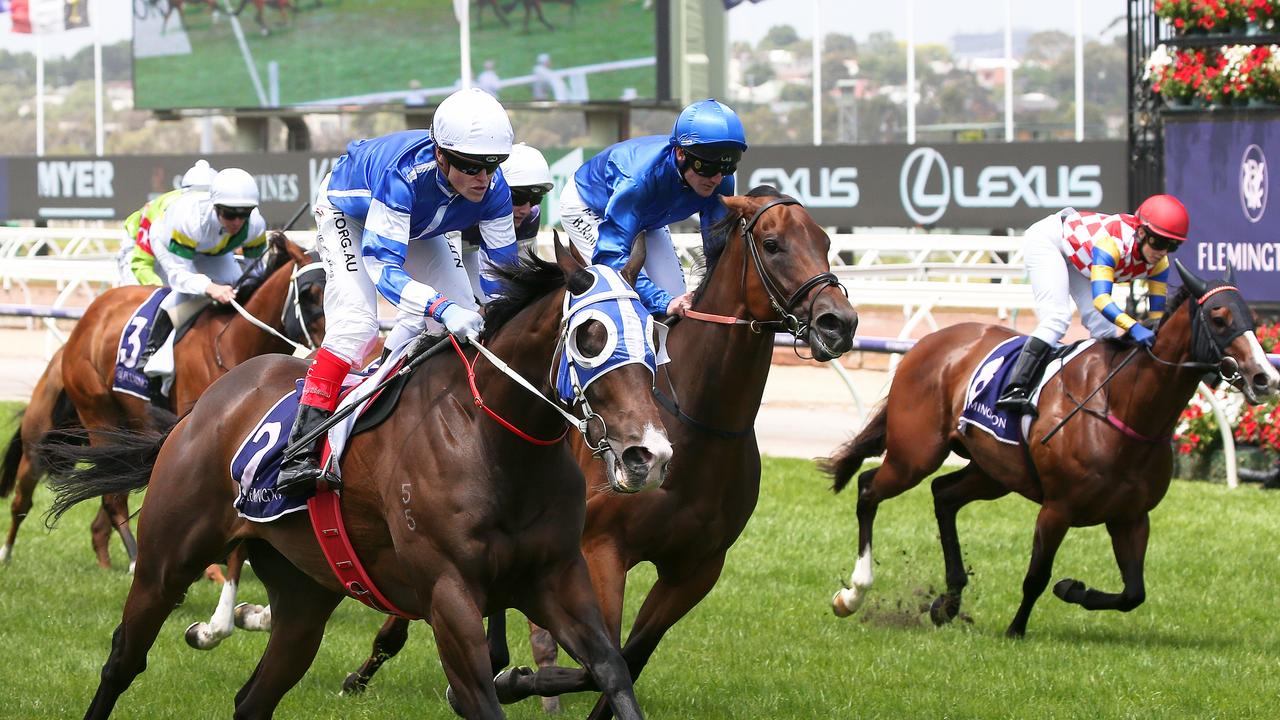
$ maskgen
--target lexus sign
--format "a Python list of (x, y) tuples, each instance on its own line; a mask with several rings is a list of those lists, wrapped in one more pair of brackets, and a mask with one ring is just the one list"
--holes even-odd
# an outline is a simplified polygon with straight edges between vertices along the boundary
[(873, 145), (806, 147), (753, 147), (744, 155), (739, 173), (740, 193), (759, 184), (770, 184), (802, 201), (820, 224), (839, 226), (916, 226), (960, 228), (997, 228), (1025, 226), (1063, 207), (1110, 212), (1127, 212), (1127, 154), (1123, 142), (1094, 142), (1090, 143), (1005, 143), (930, 145)]

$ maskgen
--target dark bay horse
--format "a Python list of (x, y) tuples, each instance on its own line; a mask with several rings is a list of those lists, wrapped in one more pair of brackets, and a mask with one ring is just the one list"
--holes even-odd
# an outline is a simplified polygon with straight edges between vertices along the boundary
[[(983, 431), (957, 431), (971, 374), (992, 348), (1013, 334), (1002, 327), (974, 324), (955, 325), (926, 336), (902, 359), (885, 400), (858, 435), (824, 463), (839, 493), (866, 459), (884, 453), (883, 464), (860, 474), (858, 481), (859, 555), (850, 586), (832, 599), (836, 615), (846, 616), (860, 608), (873, 582), (872, 529), (878, 504), (911, 488), (940, 467), (951, 451), (971, 460), (963, 469), (933, 479), (932, 488), (945, 565), (946, 591), (934, 600), (930, 614), (936, 625), (956, 618), (967, 579), (956, 528), (958, 510), (974, 500), (995, 500), (1013, 491), (1040, 505), (1022, 600), (1006, 634), (1023, 637), (1033, 605), (1049, 583), (1054, 555), (1069, 528), (1106, 524), (1123, 582), (1121, 593), (1102, 592), (1073, 579), (1061, 579), (1052, 589), (1059, 598), (1091, 610), (1132, 610), (1145, 600), (1143, 572), (1150, 513), (1167, 493), (1172, 473), (1171, 432), (1207, 368), (1219, 367), (1251, 405), (1276, 392), (1280, 377), (1268, 361), (1254, 333), (1253, 315), (1239, 292), (1226, 281), (1204, 282), (1175, 262), (1184, 284), (1172, 300), (1149, 352), (1139, 352), (1121, 369), (1121, 357), (1138, 349), (1122, 340), (1101, 341), (1083, 352), (1045, 385), (1039, 404), (1039, 417), (1031, 424), (1029, 449), (999, 442)], [(1113, 380), (1046, 443), (1040, 440), (1115, 370)]]
[[(64, 345), (50, 361), (5, 452), (0, 470), (0, 496), (13, 486), (17, 489), (11, 508), (12, 520), (3, 556), (9, 557), (19, 525), (29, 512), (33, 488), (45, 471), (30, 450), (49, 429), (78, 426), (90, 430), (90, 442), (97, 430), (154, 426), (153, 410), (147, 401), (111, 390), (122, 330), (140, 304), (156, 289), (153, 285), (110, 289), (91, 303)], [(244, 283), (238, 294), (245, 311), (297, 342), (312, 344), (324, 335), (323, 302), (324, 273), (310, 256), (281, 233), (273, 233), (261, 275)], [(290, 345), (252, 324), (230, 307), (216, 307), (205, 310), (174, 349), (175, 375), (168, 411), (180, 416), (190, 410), (201, 393), (217, 378), (249, 358), (269, 352), (289, 352)], [(110, 567), (108, 544), (110, 529), (114, 527), (123, 540), (131, 564), (136, 556), (136, 545), (129, 527), (127, 501), (124, 496), (104, 497), (104, 510), (92, 524), (93, 546), (101, 567)], [(300, 268), (314, 267), (299, 278)]]
[[(851, 347), (858, 316), (829, 270), (829, 238), (798, 202), (764, 186), (744, 196), (724, 198), (730, 212), (716, 230), (722, 245), (709, 247), (707, 275), (695, 295), (692, 312), (672, 327), (667, 340), (671, 361), (656, 387), (664, 406), (663, 419), (677, 455), (664, 484), (654, 492), (626, 497), (603, 491), (605, 470), (580, 442), (574, 446), (587, 483), (587, 521), (581, 542), (611, 638), (620, 646), (633, 678), (637, 678), (664, 634), (708, 594), (718, 580), (727, 552), (743, 530), (757, 503), (760, 478), (760, 455), (753, 427), (769, 372), (776, 330), (791, 331), (819, 361), (836, 358)], [(497, 681), (504, 702), (596, 688), (582, 671), (551, 667), (532, 673), (524, 667), (502, 674)], [(620, 644), (626, 571), (645, 560), (654, 564), (659, 576), (640, 609), (624, 647)], [(502, 617), (494, 617), (490, 629), (495, 665), (507, 657)], [(402, 636), (385, 626), (379, 637), (403, 645)], [(602, 698), (591, 717), (607, 717), (610, 711)], [(380, 665), (387, 648), (376, 643), (373, 660)]]
[[(641, 718), (627, 670), (604, 625), (579, 544), (586, 510), (582, 476), (562, 434), (566, 421), (546, 398), (557, 396), (547, 371), (559, 348), (572, 348), (572, 372), (583, 375), (581, 360), (602, 354), (610, 340), (652, 349), (655, 337), (640, 326), (610, 331), (597, 319), (561, 326), (565, 293), (587, 293), (597, 280), (556, 243), (559, 266), (528, 258), (518, 267), (500, 270), (508, 284), (486, 313), (485, 345), (539, 387), (540, 395), (520, 387), (488, 362), (477, 362), (473, 381), (484, 393), (484, 404), (528, 436), (522, 437), (486, 416), (469, 385), (469, 371), (452, 353), (430, 357), (408, 381), (396, 412), (375, 428), (354, 438), (340, 464), (344, 481), (342, 511), (352, 544), (377, 587), (398, 608), (433, 624), (439, 655), (458, 707), (469, 718), (500, 718), (481, 617), (513, 606), (545, 626), (591, 673), (620, 717)], [(99, 448), (66, 446), (60, 461), (85, 460), (91, 463), (58, 485), (58, 513), (89, 494), (149, 488), (139, 522), (141, 544), (137, 571), (87, 718), (105, 718), (145, 664), (146, 652), (193, 578), (232, 543), (245, 542), (256, 573), (266, 585), (273, 612), (272, 634), (260, 663), (235, 698), (236, 718), (269, 718), (281, 697), (304, 675), (319, 646), (328, 617), (345, 594), (322, 554), (307, 515), (295, 512), (267, 524), (241, 519), (232, 504), (238, 487), (228, 471), (232, 455), (260, 418), (306, 369), (304, 361), (270, 355), (247, 362), (216, 381), (167, 437), (120, 434), (115, 445)], [(634, 492), (659, 482), (672, 452), (651, 396), (652, 370), (632, 362), (595, 377), (583, 390), (590, 413), (579, 429), (611, 459), (607, 492)], [(631, 283), (643, 262), (642, 252), (623, 271)]]

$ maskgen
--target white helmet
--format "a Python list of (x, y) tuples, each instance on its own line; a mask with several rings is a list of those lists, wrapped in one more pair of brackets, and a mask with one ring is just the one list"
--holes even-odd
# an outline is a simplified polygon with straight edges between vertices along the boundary
[(509, 187), (539, 187), (545, 192), (551, 190), (554, 185), (548, 164), (543, 155), (535, 148), (523, 143), (513, 145), (509, 157), (501, 163), (501, 170)]
[(259, 203), (259, 195), (258, 188), (254, 179), (248, 172), (239, 168), (227, 168), (218, 172), (211, 183), (211, 203), (216, 206), (249, 208), (256, 207)]
[(438, 148), (488, 163), (502, 162), (511, 153), (514, 134), (511, 123), (506, 111), (496, 98), (477, 87), (456, 91), (440, 103), (435, 112), (432, 124), (432, 134)]
[(188, 169), (181, 179), (180, 186), (183, 189), (187, 189), (208, 191), (212, 183), (215, 173), (207, 161), (203, 159), (199, 159), (192, 167)]

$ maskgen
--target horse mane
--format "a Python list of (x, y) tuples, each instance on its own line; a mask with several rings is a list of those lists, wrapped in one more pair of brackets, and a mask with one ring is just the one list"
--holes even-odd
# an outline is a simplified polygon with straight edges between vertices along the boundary
[(490, 272), (500, 282), (501, 290), (485, 307), (485, 328), (482, 339), (490, 339), (509, 321), (522, 310), (537, 300), (558, 289), (565, 287), (566, 281), (565, 274), (559, 265), (540, 259), (529, 248), (513, 262), (497, 264), (491, 267)]
[(1191, 297), (1191, 293), (1186, 285), (1181, 285), (1177, 289), (1173, 296), (1168, 299), (1165, 312), (1157, 326), (1157, 330), (1165, 324), (1170, 319), (1183, 303)]
[(238, 303), (242, 305), (246, 304), (256, 290), (260, 288), (271, 276), (277, 270), (293, 260), (285, 248), (286, 237), (282, 232), (274, 231), (268, 237), (268, 247), (263, 257), (254, 261), (263, 263), (262, 271), (249, 276), (238, 288), (236, 299)]
[[(742, 219), (742, 215), (735, 210), (729, 209), (728, 213), (711, 227), (704, 242), (704, 269), (701, 280), (693, 298), (695, 304), (705, 289), (718, 261), (727, 245), (729, 239), (736, 224)], [(771, 198), (782, 197), (782, 193), (772, 186), (766, 185), (760, 185), (753, 188), (747, 193), (745, 197), (764, 197)]]

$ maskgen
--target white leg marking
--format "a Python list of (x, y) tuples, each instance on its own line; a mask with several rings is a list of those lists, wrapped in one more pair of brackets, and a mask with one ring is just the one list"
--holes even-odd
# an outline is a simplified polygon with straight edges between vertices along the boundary
[(10, 545), (7, 544), (0, 548), (0, 563), (8, 563), (11, 557), (12, 551)]
[(857, 563), (851, 577), (851, 587), (837, 592), (832, 601), (833, 609), (838, 616), (843, 617), (853, 614), (864, 604), (873, 582), (873, 561), (871, 548), (869, 545), (859, 556)]
[(208, 650), (216, 646), (233, 632), (235, 625), (233, 619), (237, 588), (235, 582), (228, 580), (223, 586), (218, 604), (210, 620), (206, 623), (194, 623), (186, 629), (186, 637), (188, 644), (197, 649)]
[(247, 603), (240, 603), (235, 609), (234, 613), (236, 626), (247, 631), (264, 631), (269, 632), (271, 628), (271, 614), (269, 606), (264, 607), (259, 605)]

